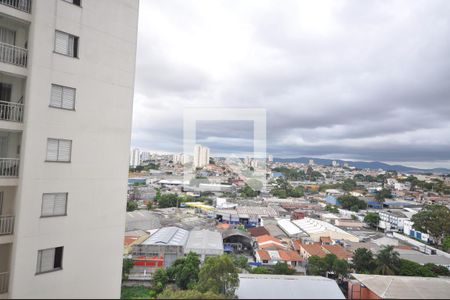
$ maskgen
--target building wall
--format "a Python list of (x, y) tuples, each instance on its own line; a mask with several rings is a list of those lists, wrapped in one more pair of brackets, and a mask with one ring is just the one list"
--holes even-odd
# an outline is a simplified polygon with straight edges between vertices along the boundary
[(348, 284), (348, 291), (347, 298), (350, 299), (381, 299), (380, 297), (366, 287), (362, 286), (359, 282), (355, 281), (349, 281)]
[[(16, 199), (17, 213), (9, 296), (13, 298), (118, 298), (120, 293), (123, 235), (125, 224), (125, 214), (129, 144), (131, 133), (131, 124), (138, 14), (138, 0), (106, 0), (82, 1), (82, 8), (60, 0), (42, 1), (33, 1), (29, 39), (29, 61), (26, 91), (24, 132), (22, 142), (20, 180)], [(47, 192), (68, 192), (68, 216), (40, 219), (42, 194)], [(35, 276), (38, 250), (64, 245), (63, 270)], [(76, 111), (66, 111), (48, 107), (52, 82), (76, 88)], [(45, 162), (47, 142), (48, 137), (72, 139), (72, 163), (53, 163)], [(53, 53), (55, 29), (79, 36), (79, 59)]]

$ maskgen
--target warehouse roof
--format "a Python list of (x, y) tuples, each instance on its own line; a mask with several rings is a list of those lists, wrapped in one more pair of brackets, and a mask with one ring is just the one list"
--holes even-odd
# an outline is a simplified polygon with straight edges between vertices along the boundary
[(290, 236), (291, 236), (302, 233), (302, 230), (288, 219), (282, 219), (277, 221), (278, 225), (284, 232)]
[(164, 245), (181, 246), (185, 246), (189, 235), (189, 231), (176, 227), (165, 227), (161, 228), (153, 234), (146, 240), (141, 245)]
[(192, 251), (196, 252), (201, 251), (217, 252), (220, 255), (223, 251), (223, 242), (221, 233), (213, 231), (205, 230), (195, 230), (190, 232), (189, 237), (187, 241), (186, 248), (186, 252)]
[(356, 274), (352, 274), (353, 277), (381, 298), (400, 299), (446, 299), (450, 298), (450, 279), (446, 278), (415, 277), (413, 276), (394, 276), (378, 275)]
[(305, 276), (283, 275), (253, 274), (239, 274), (240, 284), (235, 293), (239, 299), (324, 299), (345, 299), (336, 282), (330, 279), (318, 276)]

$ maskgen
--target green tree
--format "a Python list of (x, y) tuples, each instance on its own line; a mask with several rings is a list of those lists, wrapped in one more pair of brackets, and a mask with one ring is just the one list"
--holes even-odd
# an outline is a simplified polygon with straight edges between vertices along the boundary
[(423, 266), (415, 262), (404, 259), (400, 259), (400, 266), (397, 275), (408, 276), (432, 277), (436, 277), (437, 275), (429, 268), (425, 266)]
[(260, 192), (253, 190), (248, 184), (244, 184), (246, 185), (240, 190), (241, 196), (250, 198), (257, 197), (259, 193)]
[(161, 197), (161, 192), (159, 188), (157, 189), (156, 190), (155, 200), (158, 201), (159, 201)]
[(428, 205), (424, 207), (421, 211), (413, 215), (411, 219), (414, 223), (413, 227), (417, 230), (426, 233), (430, 234), (430, 235), (438, 245), (441, 245), (443, 240), (445, 236), (450, 236), (450, 209), (443, 205)]
[(210, 291), (203, 293), (197, 290), (176, 290), (168, 288), (162, 292), (162, 293), (157, 296), (157, 299), (225, 299), (225, 296), (214, 293)]
[(446, 276), (446, 277), (450, 276), (450, 270), (444, 266), (437, 265), (432, 263), (428, 263), (424, 265), (424, 267), (430, 270), (435, 274), (438, 276)]
[(443, 240), (442, 247), (444, 251), (448, 252), (448, 251), (450, 248), (450, 236), (446, 236)]
[(235, 290), (239, 283), (239, 279), (237, 269), (228, 255), (224, 254), (225, 255), (211, 257), (207, 257), (202, 267), (201, 267), (199, 275), (198, 290), (202, 292), (210, 291), (216, 294), (222, 294), (230, 297), (234, 295)]
[(400, 262), (399, 253), (394, 250), (393, 246), (386, 246), (377, 253), (376, 258), (376, 265), (375, 273), (383, 275), (393, 275), (397, 274), (400, 268)]
[(355, 250), (353, 258), (353, 267), (357, 273), (364, 273), (368, 274), (373, 273), (374, 270), (376, 266), (373, 254), (371, 251), (365, 248), (359, 248)]
[(160, 208), (177, 207), (177, 205), (179, 205), (180, 200), (177, 194), (171, 193), (167, 194), (163, 194), (160, 198), (158, 202), (158, 205)]
[(122, 277), (123, 279), (127, 279), (130, 272), (133, 267), (133, 260), (131, 259), (125, 258), (123, 259), (122, 272)]
[(376, 194), (375, 198), (377, 202), (381, 203), (385, 202), (386, 197), (387, 198), (391, 198), (393, 197), (390, 190), (388, 189), (384, 189), (384, 188)]
[(361, 200), (357, 197), (350, 195), (347, 194), (342, 196), (338, 198), (338, 200), (342, 208), (347, 209), (358, 212), (360, 209), (364, 209), (367, 208), (367, 204), (365, 201)]
[(295, 270), (290, 268), (289, 267), (287, 263), (283, 262), (277, 262), (273, 267), (272, 272), (273, 274), (288, 275), (293, 275), (295, 272)]
[(347, 178), (349, 179), (345, 179), (342, 186), (343, 190), (349, 192), (355, 189), (356, 189), (357, 185), (355, 181), (356, 180), (351, 179)]
[(325, 274), (327, 270), (327, 266), (324, 260), (322, 259), (318, 256), (312, 256), (308, 258), (307, 273), (308, 275), (325, 276)]
[(270, 272), (268, 268), (263, 266), (259, 266), (257, 267), (256, 267), (250, 270), (250, 273), (255, 274), (269, 274)]
[(172, 276), (178, 288), (182, 289), (186, 289), (194, 287), (198, 280), (199, 277), (200, 265), (199, 255), (193, 252), (189, 252), (187, 256), (182, 258), (177, 259), (169, 269), (167, 273)]
[(343, 259), (336, 259), (333, 264), (333, 268), (332, 269), (336, 276), (341, 280), (348, 275), (349, 271), (349, 265), (347, 261)]
[(158, 293), (162, 292), (165, 288), (169, 280), (169, 277), (166, 269), (162, 268), (158, 269), (157, 269), (152, 278), (152, 286), (154, 290)]
[(134, 211), (138, 209), (138, 205), (137, 201), (131, 200), (129, 201), (127, 201), (127, 205), (126, 209), (129, 213), (130, 212)]
[(378, 227), (379, 222), (380, 218), (378, 213), (368, 212), (364, 218), (364, 222), (366, 222), (369, 226), (374, 227)]

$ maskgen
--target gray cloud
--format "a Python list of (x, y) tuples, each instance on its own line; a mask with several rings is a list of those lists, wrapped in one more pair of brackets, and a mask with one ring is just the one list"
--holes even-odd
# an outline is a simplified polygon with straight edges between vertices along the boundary
[[(267, 109), (268, 150), (277, 156), (331, 156), (370, 160), (428, 163), (450, 160), (450, 58), (450, 2), (445, 0), (423, 1), (252, 1), (239, 2), (219, 1), (163, 1), (150, 0), (141, 2), (133, 137), (132, 144), (150, 150), (182, 151), (182, 113), (184, 107), (261, 107)], [(207, 126), (207, 133), (213, 137), (216, 152), (244, 149), (243, 140), (248, 138), (243, 129)]]

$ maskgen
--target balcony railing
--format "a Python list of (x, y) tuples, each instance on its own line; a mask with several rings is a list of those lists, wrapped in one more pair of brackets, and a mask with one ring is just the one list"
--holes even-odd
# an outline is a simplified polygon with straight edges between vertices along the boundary
[(18, 47), (13, 45), (4, 43), (0, 43), (0, 61), (2, 62), (11, 64), (23, 67), (26, 67), (27, 63), (27, 54), (28, 50), (23, 48)]
[(3, 294), (8, 292), (9, 278), (9, 272), (2, 272), (4, 273), (0, 273), (0, 294)]
[(30, 13), (31, 9), (31, 0), (0, 0), (0, 4), (1, 4), (17, 9), (25, 12)]
[(23, 119), (24, 107), (22, 103), (9, 102), (0, 100), (0, 120), (3, 120), (17, 122), (23, 122)]
[(18, 176), (19, 168), (19, 159), (5, 158), (0, 158), (0, 177), (16, 177)]
[(14, 216), (0, 216), (0, 236), (3, 235), (9, 235), (13, 234), (14, 230)]

